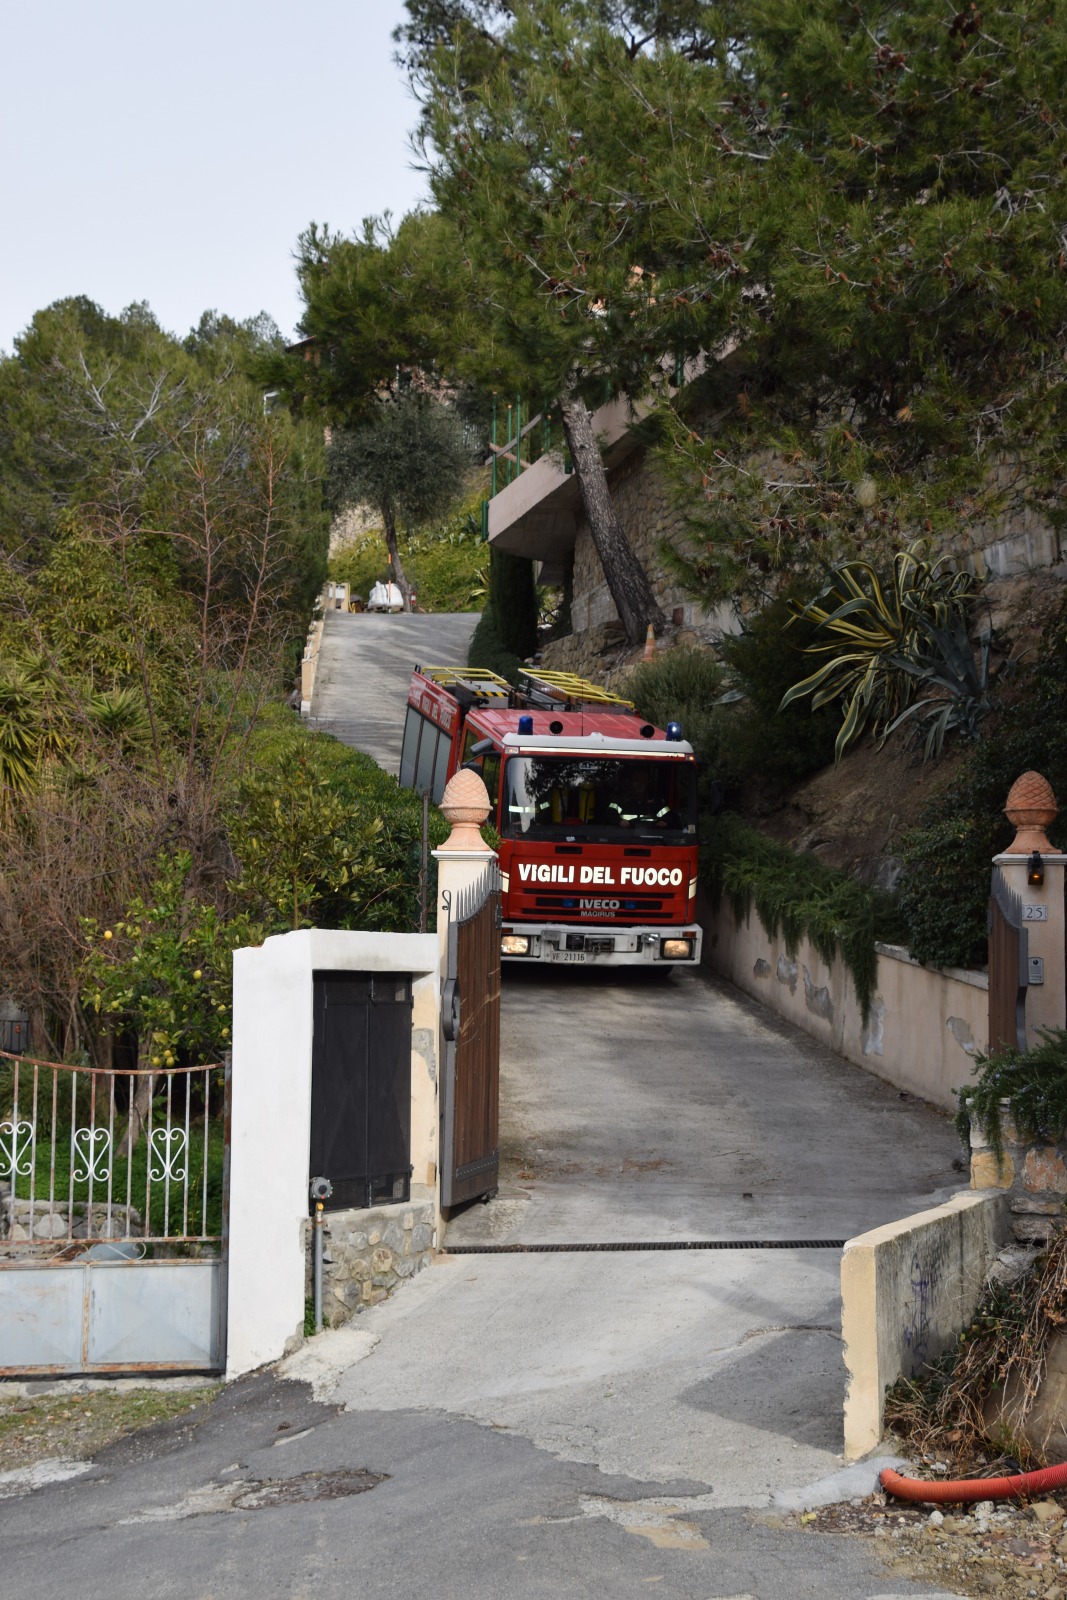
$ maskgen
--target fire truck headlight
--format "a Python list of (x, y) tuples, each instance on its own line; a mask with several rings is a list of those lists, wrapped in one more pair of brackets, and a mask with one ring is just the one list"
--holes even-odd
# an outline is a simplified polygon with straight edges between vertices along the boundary
[(665, 939), (661, 942), (660, 953), (661, 959), (670, 959), (679, 960), (692, 959), (695, 947), (695, 943), (692, 939), (682, 938), (680, 939)]
[(530, 942), (529, 937), (511, 934), (504, 934), (501, 940), (501, 954), (508, 956), (523, 956), (529, 954)]

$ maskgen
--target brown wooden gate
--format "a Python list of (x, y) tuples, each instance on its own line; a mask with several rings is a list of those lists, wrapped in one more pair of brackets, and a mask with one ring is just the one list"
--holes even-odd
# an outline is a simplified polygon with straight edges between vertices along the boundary
[(994, 867), (988, 908), (989, 950), (989, 1049), (1027, 1048), (1025, 1005), (1028, 982), (1028, 935), (1022, 919), (1021, 897), (1010, 889), (1000, 868)]
[(500, 885), (499, 870), (493, 862), (478, 882), (445, 903), (449, 917), (448, 966), (442, 1004), (445, 1051), (441, 1113), (441, 1204), (446, 1208), (496, 1193), (499, 1177)]

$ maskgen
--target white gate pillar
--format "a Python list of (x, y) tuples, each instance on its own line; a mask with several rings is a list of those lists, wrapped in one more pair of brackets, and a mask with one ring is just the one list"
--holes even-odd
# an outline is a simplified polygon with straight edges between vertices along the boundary
[[(1027, 932), (1031, 974), (1026, 1000), (1026, 1032), (1028, 1043), (1034, 1044), (1038, 1029), (1067, 1026), (1067, 965), (1065, 961), (1065, 870), (1067, 855), (1056, 852), (1045, 834), (1059, 810), (1049, 782), (1036, 772), (1026, 772), (1012, 786), (1004, 812), (1017, 831), (1015, 839), (1006, 851), (994, 858), (1010, 889), (1020, 896), (1024, 926)], [(1040, 975), (1033, 968), (1035, 959), (1041, 963)]]
[(496, 854), (482, 839), (480, 829), (488, 817), (491, 807), (487, 790), (480, 774), (465, 768), (456, 772), (445, 788), (440, 809), (452, 827), (451, 835), (433, 855), (438, 866), (437, 925), (442, 974), (447, 970), (449, 907), (454, 906), (459, 893), (479, 880), (488, 865), (497, 859)]
[(412, 989), (411, 1122), (412, 1192), (434, 1182), (437, 1159), (436, 1049), (439, 1027), (438, 945), (432, 934), (304, 929), (268, 938), (262, 946), (233, 952), (233, 1037), (228, 1250), (228, 1379), (281, 1358), (302, 1338), (309, 1198), (315, 973), (410, 973)]
[[(439, 1057), (442, 1075), (445, 1071), (446, 1045), (443, 1030), (445, 1008), (451, 1004), (447, 981), (449, 970), (449, 930), (460, 893), (479, 881), (488, 866), (497, 860), (496, 853), (483, 841), (480, 830), (492, 810), (488, 792), (480, 774), (465, 767), (456, 772), (446, 786), (439, 809), (451, 825), (450, 837), (433, 854), (438, 867), (437, 932), (442, 990), (440, 1012), (442, 1036), (439, 1040)], [(439, 1239), (443, 1238), (444, 1221), (441, 1209), (441, 1164), (447, 1153), (439, 1147), (436, 1180), (436, 1211)], [(438, 1085), (443, 1107), (444, 1079)]]

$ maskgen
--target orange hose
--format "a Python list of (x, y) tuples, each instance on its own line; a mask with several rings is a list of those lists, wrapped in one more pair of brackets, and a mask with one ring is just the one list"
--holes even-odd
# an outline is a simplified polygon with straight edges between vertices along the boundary
[(882, 1490), (898, 1499), (915, 1502), (940, 1504), (1002, 1499), (1019, 1499), (1067, 1487), (1067, 1463), (1007, 1477), (982, 1479), (930, 1481), (907, 1478), (888, 1468), (879, 1473)]

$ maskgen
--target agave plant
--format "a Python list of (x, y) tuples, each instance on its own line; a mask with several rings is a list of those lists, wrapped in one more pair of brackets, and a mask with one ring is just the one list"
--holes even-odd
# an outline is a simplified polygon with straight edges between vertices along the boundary
[(89, 716), (95, 725), (125, 747), (140, 743), (150, 735), (150, 724), (144, 697), (138, 690), (126, 686), (92, 694), (88, 703)]
[(968, 625), (979, 592), (973, 576), (924, 559), (918, 544), (896, 554), (889, 580), (884, 580), (869, 562), (853, 561), (835, 565), (818, 596), (794, 612), (816, 623), (818, 632), (805, 653), (826, 658), (817, 670), (787, 690), (780, 707), (809, 696), (813, 710), (840, 700), (845, 712), (835, 745), (836, 760), (870, 726), (882, 738), (912, 719), (926, 730), (925, 757), (939, 754), (950, 730), (973, 733), (989, 705), (991, 630), (983, 635), (979, 662), (975, 661)]
[(467, 601), (468, 605), (479, 605), (484, 607), (488, 603), (490, 588), (490, 562), (487, 554), (485, 559), (475, 570), (473, 574), (473, 582), (468, 594)]

